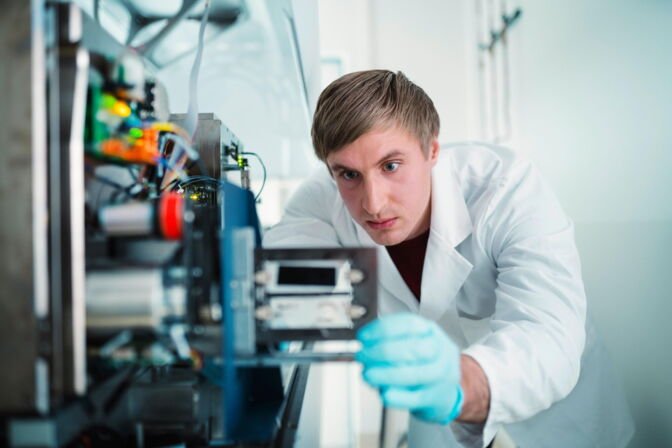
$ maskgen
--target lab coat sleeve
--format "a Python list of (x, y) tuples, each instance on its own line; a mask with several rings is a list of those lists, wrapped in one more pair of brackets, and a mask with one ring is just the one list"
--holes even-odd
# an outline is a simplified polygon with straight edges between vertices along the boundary
[[(578, 381), (581, 357), (585, 342), (586, 302), (578, 253), (575, 245), (573, 227), (548, 186), (529, 162), (521, 163), (499, 182), (479, 226), (478, 242), (491, 258), (497, 268), (496, 305), (490, 324), (491, 333), (464, 351), (479, 363), (488, 378), (491, 396), (489, 414), (482, 431), (480, 445), (487, 446), (500, 425), (524, 420), (549, 407), (569, 394)], [(456, 436), (462, 434), (473, 441), (474, 426), (457, 427)]]
[(292, 196), (287, 205), (281, 221), (266, 232), (263, 239), (263, 247), (282, 247), (286, 248), (299, 247), (336, 247), (341, 245), (333, 224), (332, 216), (338, 192), (333, 181), (325, 169), (320, 169), (304, 182)]

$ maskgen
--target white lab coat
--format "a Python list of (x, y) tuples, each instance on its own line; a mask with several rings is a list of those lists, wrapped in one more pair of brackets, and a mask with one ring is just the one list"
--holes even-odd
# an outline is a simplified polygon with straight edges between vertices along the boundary
[[(380, 315), (409, 310), (436, 321), (466, 354), (478, 360), (489, 381), (491, 396), (490, 414), (484, 425), (451, 424), (443, 426), (410, 419), (409, 438), (410, 447), (487, 446), (502, 424), (520, 447), (625, 447), (633, 432), (633, 424), (622, 391), (603, 347), (586, 316), (586, 302), (579, 258), (575, 245), (572, 224), (532, 164), (506, 148), (482, 144), (457, 144), (443, 147), (432, 173), (432, 197), (431, 228), (424, 264), (419, 305), (383, 246), (378, 246)], [(324, 168), (301, 186), (292, 198), (280, 223), (268, 231), (263, 242), (267, 246), (376, 246), (366, 232), (351, 218), (328, 172)]]

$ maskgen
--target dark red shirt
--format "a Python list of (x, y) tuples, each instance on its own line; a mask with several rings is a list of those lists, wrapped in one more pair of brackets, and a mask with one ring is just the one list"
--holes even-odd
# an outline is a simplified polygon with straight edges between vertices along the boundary
[(430, 231), (428, 229), (426, 232), (412, 239), (404, 241), (396, 245), (385, 247), (403, 279), (418, 301), (421, 299), (421, 287), (422, 275), (426, 250)]

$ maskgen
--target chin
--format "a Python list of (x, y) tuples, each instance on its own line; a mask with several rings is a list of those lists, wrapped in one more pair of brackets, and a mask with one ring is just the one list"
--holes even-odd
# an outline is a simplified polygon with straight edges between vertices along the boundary
[(384, 233), (369, 233), (369, 235), (373, 240), (377, 244), (385, 246), (390, 246), (398, 244), (404, 241), (404, 237), (400, 236), (398, 232), (392, 232), (388, 233), (382, 232)]

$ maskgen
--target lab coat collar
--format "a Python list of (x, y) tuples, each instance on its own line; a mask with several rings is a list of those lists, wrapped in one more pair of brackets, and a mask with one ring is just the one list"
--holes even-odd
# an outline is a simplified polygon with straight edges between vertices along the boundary
[(472, 223), (466, 203), (451, 162), (449, 158), (445, 156), (439, 160), (432, 172), (431, 224), (430, 222), (431, 235), (440, 239), (445, 246), (456, 247), (472, 233)]
[(432, 189), (430, 231), (423, 269), (421, 288), (421, 305), (417, 300), (399, 273), (385, 246), (377, 245), (363, 228), (355, 223), (357, 235), (361, 245), (377, 247), (380, 285), (393, 297), (406, 306), (410, 311), (417, 312), (430, 319), (437, 320), (445, 313), (474, 266), (454, 248), (471, 234), (472, 224), (464, 198), (448, 158), (443, 157), (432, 172)]
[(457, 251), (456, 247), (472, 233), (472, 223), (466, 203), (449, 158), (443, 156), (432, 171), (432, 188), (430, 233), (424, 261), (421, 288), (420, 315), (437, 321), (446, 312), (474, 266)]

